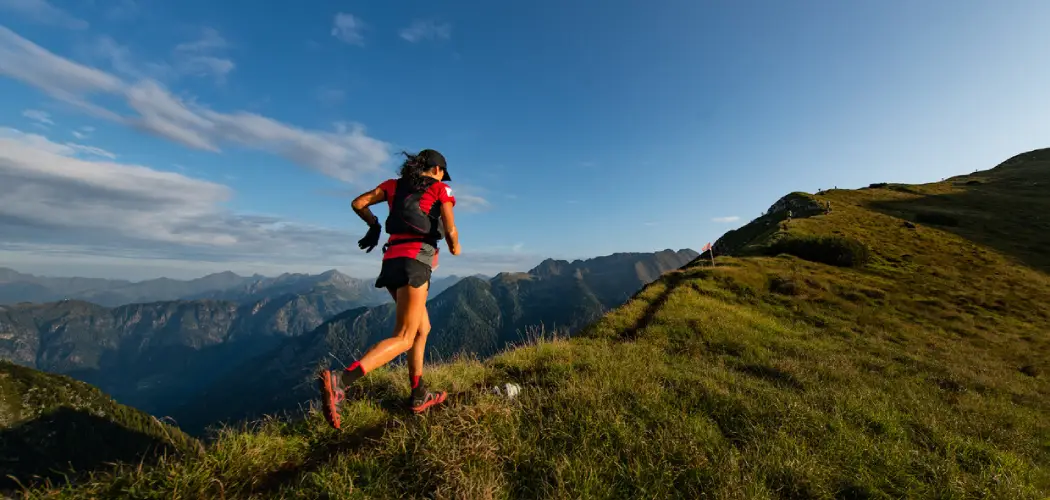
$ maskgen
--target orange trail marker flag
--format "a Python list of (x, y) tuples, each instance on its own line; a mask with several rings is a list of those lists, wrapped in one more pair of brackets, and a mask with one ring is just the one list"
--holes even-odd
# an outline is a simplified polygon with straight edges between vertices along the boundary
[(715, 266), (714, 254), (713, 249), (711, 243), (707, 243), (702, 249), (703, 252), (707, 252), (710, 251), (710, 256), (712, 264), (712, 266)]

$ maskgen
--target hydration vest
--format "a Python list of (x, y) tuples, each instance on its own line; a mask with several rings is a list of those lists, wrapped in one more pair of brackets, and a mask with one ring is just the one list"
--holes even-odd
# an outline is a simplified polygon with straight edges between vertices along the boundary
[(440, 207), (440, 203), (435, 201), (429, 212), (424, 212), (421, 207), (422, 195), (437, 181), (431, 178), (427, 178), (421, 190), (413, 190), (409, 180), (399, 179), (395, 188), (394, 198), (390, 207), (390, 212), (386, 220), (386, 233), (393, 235), (411, 234), (418, 237), (393, 241), (387, 245), (415, 242), (424, 242), (436, 247), (439, 240), (443, 237), (438, 219)]

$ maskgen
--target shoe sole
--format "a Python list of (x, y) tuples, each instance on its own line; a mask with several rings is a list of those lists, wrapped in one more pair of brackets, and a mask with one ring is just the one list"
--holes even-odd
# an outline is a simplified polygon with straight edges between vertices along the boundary
[(443, 392), (437, 397), (427, 402), (422, 405), (418, 406), (412, 408), (413, 412), (417, 414), (421, 413), (434, 406), (442, 403), (446, 400), (447, 396), (447, 392)]
[(335, 429), (339, 429), (341, 424), (340, 416), (334, 402), (334, 391), (331, 382), (331, 376), (326, 369), (318, 375), (318, 383), (321, 391), (322, 399), (322, 412), (327, 422)]

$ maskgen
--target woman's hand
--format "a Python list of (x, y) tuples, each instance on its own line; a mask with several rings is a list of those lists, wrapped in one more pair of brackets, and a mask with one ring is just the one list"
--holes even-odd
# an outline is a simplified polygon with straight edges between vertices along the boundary
[(456, 243), (450, 244), (450, 253), (454, 256), (458, 256), (461, 252), (461, 248), (459, 242), (454, 242)]

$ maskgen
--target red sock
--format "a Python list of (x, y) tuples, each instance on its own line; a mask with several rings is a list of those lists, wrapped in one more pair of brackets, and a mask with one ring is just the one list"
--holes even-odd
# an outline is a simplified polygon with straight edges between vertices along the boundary
[(421, 379), (421, 375), (413, 375), (415, 376), (410, 376), (411, 386), (412, 390), (418, 387)]
[(341, 380), (344, 387), (347, 387), (365, 375), (365, 371), (358, 361), (356, 361), (345, 369), (341, 375)]

